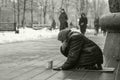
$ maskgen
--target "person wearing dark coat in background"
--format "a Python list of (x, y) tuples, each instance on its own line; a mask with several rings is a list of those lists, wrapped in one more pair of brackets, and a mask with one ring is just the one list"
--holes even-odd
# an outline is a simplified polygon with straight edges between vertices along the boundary
[(67, 23), (68, 18), (66, 13), (64, 9), (61, 9), (61, 13), (59, 17), (60, 25), (60, 31), (66, 28), (68, 28), (68, 21)]
[(65, 30), (60, 31), (58, 35), (58, 40), (62, 42), (62, 46), (60, 48), (61, 52), (67, 59), (63, 65), (59, 67), (55, 68), (52, 69), (55, 70), (62, 70), (77, 69), (81, 69), (81, 68), (93, 70), (95, 69), (96, 70), (100, 70), (102, 69), (103, 59), (103, 55), (101, 50), (94, 42), (90, 40), (80, 33), (78, 32), (72, 31), (68, 29), (63, 29)]
[(79, 24), (81, 33), (84, 35), (86, 31), (88, 20), (84, 12), (83, 14), (82, 12), (81, 17), (79, 20)]
[(94, 27), (96, 32), (94, 35), (97, 35), (99, 32), (99, 17), (95, 17), (94, 23)]
[(56, 28), (56, 24), (55, 19), (52, 19), (52, 23), (50, 29), (51, 30)]

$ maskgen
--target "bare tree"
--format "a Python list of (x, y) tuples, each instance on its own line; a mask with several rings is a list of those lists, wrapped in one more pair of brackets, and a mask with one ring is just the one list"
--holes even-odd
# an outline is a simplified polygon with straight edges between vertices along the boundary
[(47, 10), (47, 6), (48, 0), (45, 0), (45, 3), (43, 8), (43, 12), (44, 24), (46, 24), (46, 18)]
[(31, 27), (33, 27), (33, 0), (31, 0)]
[(13, 2), (13, 3), (14, 15), (14, 25), (16, 28), (16, 11), (15, 0)]
[(69, 1), (71, 0), (65, 0), (65, 7), (67, 15), (68, 13), (69, 9), (68, 11), (69, 7)]
[(76, 20), (76, 26), (78, 26), (78, 20), (77, 22), (79, 15), (80, 17), (80, 3), (79, 5), (80, 1), (81, 0), (76, 0), (75, 4), (76, 12), (76, 16), (75, 14)]
[(42, 24), (42, 18), (43, 6), (43, 0), (42, 0), (40, 1), (39, 2), (39, 14), (40, 18), (39, 16), (40, 20), (40, 24)]
[(23, 15), (22, 24), (23, 28), (25, 24), (25, 17), (26, 5), (27, 0), (24, 0), (24, 4)]
[(55, 5), (54, 0), (52, 0), (52, 19), (54, 19), (55, 11)]
[(20, 7), (20, 2), (19, 1), (21, 0), (17, 0), (17, 7), (18, 11), (17, 18), (17, 26), (19, 29), (20, 25), (20, 9), (19, 5)]
[(80, 0), (80, 12), (83, 12), (85, 3), (84, 4), (84, 0)]
[(69, 1), (71, 0), (62, 0), (61, 4), (61, 8), (64, 8), (67, 14), (68, 14)]
[(61, 3), (61, 7), (59, 8), (63, 8), (63, 6), (64, 0), (62, 0)]

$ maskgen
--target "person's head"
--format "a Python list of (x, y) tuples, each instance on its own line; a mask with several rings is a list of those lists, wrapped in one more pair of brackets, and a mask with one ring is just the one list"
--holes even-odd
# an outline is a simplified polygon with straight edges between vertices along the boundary
[(61, 13), (65, 12), (65, 11), (62, 7), (61, 9)]
[(86, 16), (85, 13), (81, 13), (81, 17), (85, 17)]
[(62, 42), (65, 42), (63, 41), (67, 40), (68, 34), (72, 31), (69, 29), (63, 29), (65, 30), (61, 30), (58, 35), (58, 40)]

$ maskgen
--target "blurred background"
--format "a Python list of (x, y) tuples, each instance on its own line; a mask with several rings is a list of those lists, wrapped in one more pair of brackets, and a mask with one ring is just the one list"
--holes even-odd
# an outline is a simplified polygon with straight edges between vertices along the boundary
[(53, 18), (55, 20), (57, 28), (58, 26), (59, 28), (59, 23), (58, 18), (60, 14), (60, 8), (64, 8), (68, 16), (68, 23), (70, 24), (72, 22), (75, 28), (76, 27), (78, 26), (78, 22), (80, 17), (80, 14), (83, 12), (87, 15), (88, 19), (88, 28), (94, 28), (93, 23), (95, 16), (99, 16), (100, 17), (105, 14), (108, 13), (109, 13), (108, 4), (108, 0), (0, 0), (0, 23), (16, 23), (16, 26), (19, 27), (31, 27), (31, 28), (35, 25), (39, 25), (50, 26), (52, 22)]

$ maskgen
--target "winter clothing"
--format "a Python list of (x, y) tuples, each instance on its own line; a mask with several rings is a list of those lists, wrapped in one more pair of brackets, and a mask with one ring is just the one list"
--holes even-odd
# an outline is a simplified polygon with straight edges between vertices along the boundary
[(97, 35), (99, 31), (99, 18), (95, 18), (94, 23), (94, 27), (96, 32), (95, 35)]
[(54, 19), (53, 18), (52, 23), (50, 29), (51, 30), (56, 28), (56, 23)]
[(85, 34), (87, 26), (88, 20), (86, 16), (83, 17), (82, 15), (81, 18), (79, 20), (79, 24), (81, 33), (84, 34)]
[[(65, 40), (64, 38), (64, 41), (60, 49), (62, 54), (66, 57), (67, 57), (67, 59), (63, 65), (61, 66), (62, 70), (67, 70), (75, 68), (79, 68), (87, 66), (95, 66), (96, 64), (100, 64), (100, 66), (103, 62), (103, 57), (101, 49), (92, 41), (87, 38), (83, 35), (78, 32), (73, 32), (71, 31), (70, 30), (68, 34), (68, 29), (66, 32), (67, 32), (66, 35), (67, 33), (66, 37), (67, 36)], [(62, 31), (58, 34), (62, 34), (62, 32), (64, 31)], [(64, 32), (63, 34), (65, 34), (65, 31)], [(58, 37), (60, 37), (59, 35)]]
[(60, 32), (58, 35), (58, 40), (62, 42), (68, 39), (67, 38), (68, 36), (66, 35), (70, 34), (68, 33), (72, 31), (70, 29), (66, 29), (61, 31)]
[(60, 30), (62, 30), (68, 27), (68, 21), (67, 23), (68, 18), (66, 13), (64, 12), (62, 12), (59, 17), (60, 25)]

